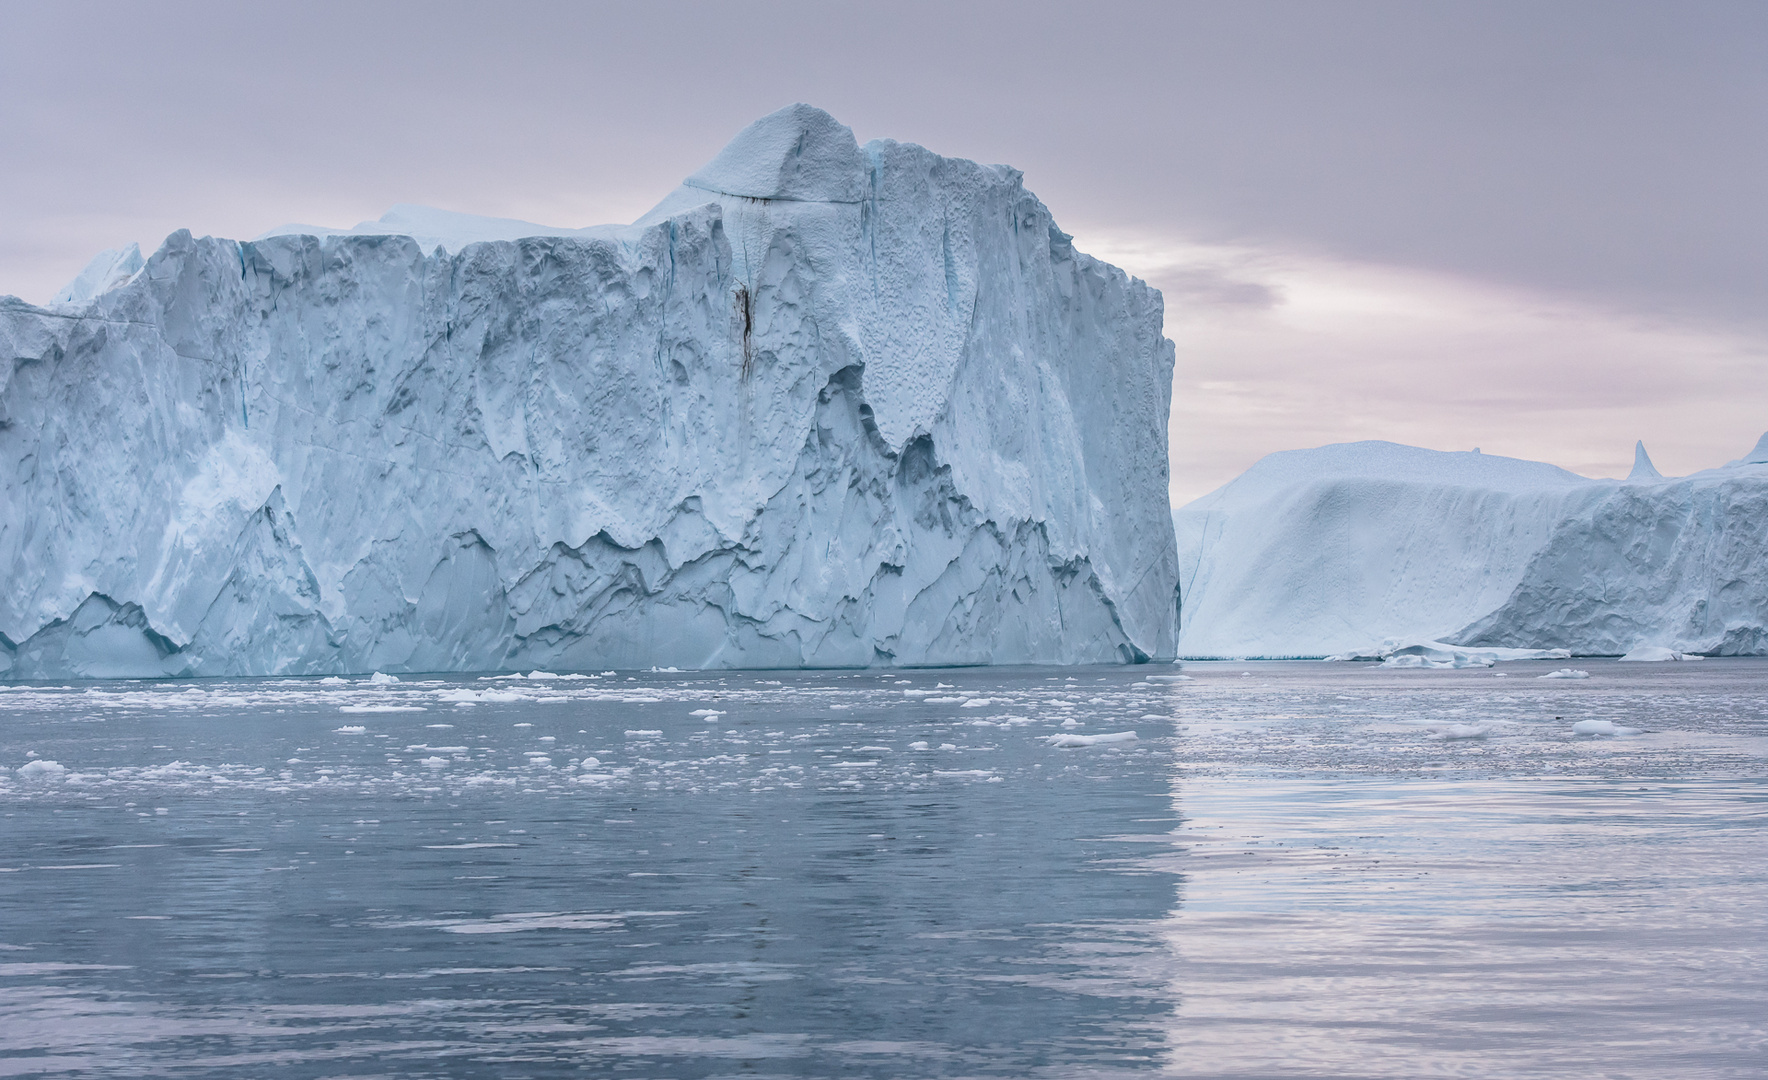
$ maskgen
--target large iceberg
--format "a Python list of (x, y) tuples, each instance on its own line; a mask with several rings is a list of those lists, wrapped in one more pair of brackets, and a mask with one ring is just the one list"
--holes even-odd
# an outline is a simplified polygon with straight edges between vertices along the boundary
[(1399, 662), (1413, 654), (1442, 667), (1518, 657), (1512, 650), (1549, 650), (1532, 655), (1616, 655), (1761, 654), (1768, 649), (1768, 444), (1768, 434), (1745, 459), (1679, 479), (1660, 476), (1639, 444), (1633, 472), (1626, 481), (1589, 479), (1546, 464), (1471, 452), (1440, 452), (1374, 441), (1270, 454), (1233, 482), (1175, 512), (1184, 602), (1179, 652), (1186, 656), (1282, 657), (1361, 656)]
[(862, 146), (828, 114), (799, 104), (761, 119), (635, 225), (562, 230), (401, 206), (382, 221), (341, 232), (292, 227), (247, 243), (175, 232), (144, 264), (131, 248), (107, 253), (46, 308), (0, 297), (0, 666), (11, 678), (667, 666), (810, 666), (1136, 661), (1175, 654), (1177, 568), (1168, 500), (1166, 434), (1173, 363), (1158, 291), (1075, 249), (1016, 173), (885, 140)]

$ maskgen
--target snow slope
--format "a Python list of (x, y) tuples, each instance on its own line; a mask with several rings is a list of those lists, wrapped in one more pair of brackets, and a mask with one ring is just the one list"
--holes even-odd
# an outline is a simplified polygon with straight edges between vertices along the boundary
[(1619, 655), (1647, 645), (1683, 653), (1761, 653), (1768, 650), (1768, 473), (1766, 441), (1743, 460), (1684, 478), (1661, 478), (1640, 446), (1628, 481), (1590, 480), (1543, 463), (1367, 442), (1272, 454), (1222, 489), (1175, 511), (1184, 602), (1179, 651), (1186, 656), (1308, 656), (1392, 653), (1394, 645), (1434, 642), (1477, 648), (1564, 649), (1583, 655)]
[(11, 676), (297, 673), (629, 666), (766, 666), (1125, 661), (1174, 654), (1177, 572), (1167, 499), (1166, 433), (1173, 361), (1157, 290), (1075, 250), (1016, 173), (885, 140), (862, 146), (828, 114), (799, 104), (761, 119), (634, 226), (563, 230), (406, 207), (343, 234), (297, 227), (247, 243), (175, 233), (141, 266), (110, 252), (48, 309), (0, 298), (0, 662)]

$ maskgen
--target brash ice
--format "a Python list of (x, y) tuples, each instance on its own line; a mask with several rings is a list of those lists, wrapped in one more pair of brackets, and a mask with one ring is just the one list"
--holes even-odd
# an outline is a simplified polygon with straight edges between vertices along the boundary
[(1167, 497), (1166, 431), (1174, 356), (1156, 289), (1076, 250), (1013, 169), (942, 157), (916, 145), (856, 140), (826, 112), (798, 104), (759, 120), (635, 225), (563, 230), (406, 207), (349, 232), (291, 227), (247, 243), (175, 232), (143, 265), (131, 248), (107, 253), (47, 308), (0, 298), (0, 667), (8, 677), (200, 675), (663, 665), (688, 667), (1131, 661), (1175, 654), (1177, 563)]

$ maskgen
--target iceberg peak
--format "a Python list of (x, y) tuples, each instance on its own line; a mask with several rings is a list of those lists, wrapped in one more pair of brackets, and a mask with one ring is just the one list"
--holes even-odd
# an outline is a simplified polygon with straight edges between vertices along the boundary
[(1636, 444), (1634, 465), (1627, 479), (1631, 481), (1637, 481), (1663, 479), (1662, 474), (1656, 469), (1647, 452), (1642, 440), (1637, 440)]
[(684, 181), (685, 186), (732, 196), (810, 202), (860, 202), (867, 191), (867, 164), (851, 130), (824, 110), (798, 102), (759, 119), (738, 133), (711, 162)]
[(53, 297), (52, 304), (83, 304), (131, 279), (145, 265), (137, 243), (130, 243), (122, 247), (101, 252), (91, 260), (85, 268)]
[(1750, 453), (1742, 459), (1742, 464), (1761, 464), (1768, 463), (1768, 432), (1765, 432)]

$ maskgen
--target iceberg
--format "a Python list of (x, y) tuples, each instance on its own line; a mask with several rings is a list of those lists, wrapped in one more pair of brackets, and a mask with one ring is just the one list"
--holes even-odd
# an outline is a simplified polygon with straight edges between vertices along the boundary
[(1685, 477), (1664, 479), (1638, 444), (1634, 470), (1626, 481), (1585, 478), (1551, 465), (1474, 452), (1442, 452), (1377, 441), (1273, 453), (1231, 483), (1175, 511), (1183, 602), (1179, 653), (1189, 658), (1318, 657), (1380, 660), (1393, 666), (1467, 667), (1507, 660), (1632, 654), (1633, 659), (1768, 653), (1768, 575), (1761, 540), (1768, 518), (1768, 436), (1744, 459)]
[(796, 104), (759, 120), (634, 225), (562, 229), (405, 206), (348, 231), (291, 226), (248, 242), (173, 233), (150, 257), (107, 252), (47, 309), (0, 297), (0, 675), (10, 678), (1116, 662), (1171, 658), (1176, 650), (1178, 573), (1169, 506), (1166, 437), (1174, 358), (1158, 290), (1076, 250), (1017, 172), (887, 140), (862, 145), (827, 112)]

